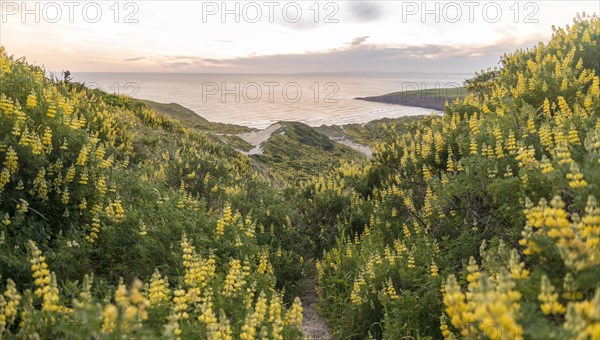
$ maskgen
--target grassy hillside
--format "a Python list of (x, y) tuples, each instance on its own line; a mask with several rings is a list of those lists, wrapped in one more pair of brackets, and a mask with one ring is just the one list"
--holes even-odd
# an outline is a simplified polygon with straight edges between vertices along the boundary
[[(262, 154), (253, 157), (253, 165), (263, 173), (288, 179), (306, 179), (313, 175), (328, 171), (338, 166), (341, 161), (357, 161), (364, 158), (357, 152), (348, 147), (331, 140), (328, 136), (322, 134), (316, 129), (304, 124), (295, 122), (280, 122), (281, 126), (262, 146)], [(149, 108), (154, 110), (160, 115), (180, 121), (183, 125), (211, 133), (225, 143), (242, 152), (248, 152), (254, 147), (237, 135), (257, 130), (229, 124), (210, 122), (187, 108), (175, 103), (167, 104), (159, 103), (146, 100), (141, 100)], [(377, 130), (374, 127), (371, 131)], [(298, 177), (299, 172), (302, 176)]]
[(158, 336), (199, 338), (264, 333), (271, 337), (300, 337), (301, 303), (278, 289), (286, 285), (286, 278), (297, 276), (302, 266), (296, 253), (279, 242), (284, 238), (294, 238), (301, 247), (300, 237), (291, 237), (286, 222), (292, 213), (266, 181), (252, 171), (247, 157), (225, 144), (216, 136), (185, 126), (191, 117), (203, 125), (207, 122), (190, 115), (180, 121), (170, 119), (147, 108), (145, 103), (88, 89), (80, 85), (52, 81), (45, 78), (43, 70), (9, 56), (2, 50), (0, 54), (0, 219), (0, 271), (3, 295), (0, 299), (0, 336), (29, 338), (152, 337)]
[(223, 134), (237, 134), (252, 131), (253, 129), (247, 127), (230, 124), (211, 122), (200, 116), (193, 111), (176, 103), (170, 103), (168, 104), (155, 102), (147, 100), (140, 100), (149, 108), (169, 118), (175, 119), (183, 123), (185, 126), (194, 128), (200, 130), (205, 130)]
[[(452, 102), (441, 117), (431, 115), (408, 126), (387, 128), (387, 141), (376, 146), (372, 162), (367, 167), (346, 167), (339, 179), (326, 185), (346, 197), (353, 191), (362, 198), (353, 200), (354, 211), (369, 211), (368, 223), (361, 227), (347, 223), (336, 244), (317, 264), (320, 310), (338, 337), (399, 339), (406, 336), (442, 338), (545, 338), (596, 338), (600, 336), (600, 281), (597, 274), (600, 269), (600, 210), (596, 199), (600, 194), (600, 65), (597, 54), (600, 37), (600, 21), (595, 17), (577, 18), (571, 28), (556, 30), (550, 43), (503, 56), (498, 76), (490, 77), (483, 71), (470, 86), (479, 91)], [(321, 183), (314, 190), (323, 191)]]
[(254, 130), (250, 128), (242, 126), (214, 122), (210, 122), (193, 111), (176, 103), (172, 103), (168, 104), (155, 102), (147, 100), (141, 100), (147, 107), (153, 110), (160, 115), (169, 118), (174, 119), (182, 123), (184, 126), (211, 133), (225, 143), (230, 145), (234, 148), (246, 152), (253, 148), (252, 146), (237, 136), (239, 134), (249, 132)]
[(348, 124), (341, 126), (334, 125), (330, 126), (323, 125), (316, 129), (331, 138), (346, 138), (361, 145), (374, 146), (379, 143), (385, 142), (389, 134), (385, 128), (395, 126), (394, 130), (403, 129), (424, 118), (424, 116), (404, 116), (406, 117), (392, 118), (386, 118), (375, 120), (362, 124)]
[(263, 154), (255, 156), (258, 160), (268, 166), (274, 174), (288, 180), (299, 180), (308, 179), (313, 176), (327, 172), (338, 167), (341, 161), (354, 161), (358, 162), (365, 159), (364, 155), (349, 147), (336, 142), (308, 125), (296, 122), (280, 122), (281, 127), (263, 144)]
[(465, 87), (447, 87), (449, 88), (429, 89), (416, 90), (396, 92), (378, 96), (362, 97), (355, 99), (382, 103), (395, 104), (433, 109), (443, 111), (445, 108), (445, 102), (451, 102), (458, 98), (463, 98), (470, 93)]

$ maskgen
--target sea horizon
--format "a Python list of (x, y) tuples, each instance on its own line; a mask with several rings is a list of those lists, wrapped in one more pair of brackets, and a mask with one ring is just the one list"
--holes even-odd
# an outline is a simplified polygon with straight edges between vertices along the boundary
[(381, 95), (397, 91), (460, 87), (466, 78), (464, 73), (436, 73), (414, 72), (368, 74), (358, 71), (354, 73), (293, 73), (289, 74), (271, 73), (177, 73), (151, 72), (72, 72), (74, 81), (86, 83), (90, 87), (117, 94), (124, 94), (134, 98), (166, 103), (177, 103), (191, 110), (209, 121), (239, 125), (263, 129), (279, 121), (297, 121), (312, 126), (364, 123), (377, 119), (441, 113), (437, 110), (418, 107), (361, 101), (354, 98)]

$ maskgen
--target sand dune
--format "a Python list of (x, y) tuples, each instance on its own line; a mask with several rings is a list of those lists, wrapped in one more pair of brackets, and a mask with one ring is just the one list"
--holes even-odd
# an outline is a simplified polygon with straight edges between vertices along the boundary
[(262, 144), (269, 139), (274, 132), (278, 130), (282, 126), (279, 124), (274, 124), (265, 129), (253, 132), (244, 133), (237, 135), (242, 139), (250, 144), (254, 146), (254, 148), (244, 154), (251, 155), (259, 155), (263, 153)]

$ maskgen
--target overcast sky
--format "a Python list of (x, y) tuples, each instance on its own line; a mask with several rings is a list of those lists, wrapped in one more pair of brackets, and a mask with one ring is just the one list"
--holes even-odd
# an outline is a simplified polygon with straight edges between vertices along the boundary
[(600, 1), (399, 1), (157, 1), (55, 1), (2, 1), (0, 5), (0, 44), (6, 47), (9, 53), (47, 67), (52, 71), (145, 72), (233, 72), (256, 73), (339, 72), (351, 71), (468, 73), (496, 64), (501, 53), (533, 45), (550, 38), (552, 25), (563, 27), (571, 22), (577, 13), (599, 13)]

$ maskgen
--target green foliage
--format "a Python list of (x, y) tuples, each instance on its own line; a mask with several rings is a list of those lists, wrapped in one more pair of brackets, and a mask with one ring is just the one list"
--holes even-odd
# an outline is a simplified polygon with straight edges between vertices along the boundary
[[(318, 263), (320, 309), (337, 336), (357, 338), (444, 337), (535, 337), (558, 338), (570, 336), (578, 329), (584, 339), (600, 332), (600, 321), (592, 310), (600, 308), (600, 299), (593, 296), (600, 287), (598, 278), (591, 279), (591, 272), (599, 270), (598, 251), (600, 233), (596, 222), (598, 211), (594, 196), (598, 197), (598, 127), (600, 123), (600, 88), (596, 58), (591, 56), (600, 39), (599, 19), (595, 16), (579, 18), (566, 30), (556, 30), (552, 40), (546, 45), (504, 56), (501, 70), (478, 75), (467, 83), (470, 94), (451, 102), (442, 117), (431, 116), (402, 126), (385, 125), (387, 142), (376, 144), (371, 165), (353, 172), (363, 172), (369, 186), (366, 197), (352, 202), (356, 210), (370, 200), (373, 206), (368, 226), (354, 235), (340, 234), (337, 244)], [(543, 286), (547, 277), (558, 292), (556, 302), (548, 286)], [(496, 247), (488, 250), (484, 240), (494, 240)], [(490, 333), (490, 323), (498, 329), (500, 335)], [(577, 284), (565, 284), (567, 273)], [(500, 258), (493, 260), (490, 254), (496, 251)], [(353, 191), (352, 187), (343, 185), (345, 191)], [(440, 278), (448, 278), (444, 287)]]
[[(132, 336), (184, 335), (216, 337), (218, 332), (237, 335), (266, 327), (268, 334), (298, 337), (298, 303), (293, 305), (287, 318), (284, 305), (268, 322), (254, 310), (262, 308), (261, 303), (282, 304), (284, 296), (275, 289), (289, 287), (304, 267), (297, 262), (299, 256), (289, 250), (295, 237), (268, 233), (274, 226), (286, 224), (287, 208), (280, 204), (278, 214), (266, 220), (253, 214), (268, 212), (270, 203), (246, 205), (245, 198), (260, 189), (264, 196), (280, 196), (266, 181), (252, 171), (249, 159), (221, 141), (218, 135), (185, 126), (192, 117), (184, 116), (180, 122), (149, 109), (146, 104), (127, 97), (111, 95), (76, 84), (50, 81), (44, 77), (44, 70), (8, 56), (2, 50), (0, 57), (0, 162), (0, 237), (0, 277), (12, 280), (0, 284), (8, 292), (0, 302), (4, 314), (6, 299), (13, 299), (21, 316), (0, 325), (1, 332), (27, 337), (43, 334), (47, 337), (92, 337), (125, 334)], [(200, 288), (188, 277), (195, 272), (180, 249), (187, 249), (182, 239), (189, 239), (201, 261), (214, 261), (215, 274), (205, 273), (208, 283)], [(156, 269), (167, 278), (164, 283), (176, 288), (167, 292), (165, 305), (146, 310), (146, 300), (151, 301), (151, 291), (136, 281), (153, 282)], [(227, 299), (227, 280), (234, 260), (240, 260), (244, 280)], [(71, 300), (90, 289), (95, 298), (83, 307)], [(94, 274), (94, 287), (83, 287), (78, 284), (86, 274)], [(218, 327), (197, 317), (211, 314), (224, 323)], [(26, 258), (43, 262), (45, 272), (39, 272), (39, 264), (33, 265)], [(128, 302), (118, 297), (122, 289), (129, 293)], [(281, 252), (271, 251), (270, 245), (280, 244)], [(247, 131), (243, 128), (226, 127), (232, 132)], [(278, 285), (272, 263), (277, 263)], [(114, 317), (118, 324), (105, 326)], [(177, 106), (171, 115), (182, 114)], [(192, 315), (189, 322), (182, 312)], [(287, 302), (294, 296), (285, 296)]]

